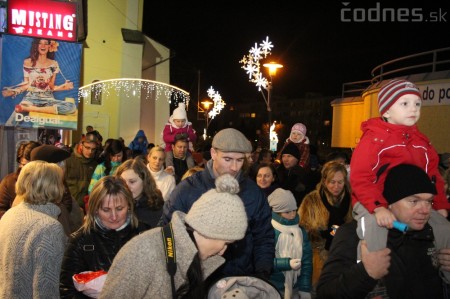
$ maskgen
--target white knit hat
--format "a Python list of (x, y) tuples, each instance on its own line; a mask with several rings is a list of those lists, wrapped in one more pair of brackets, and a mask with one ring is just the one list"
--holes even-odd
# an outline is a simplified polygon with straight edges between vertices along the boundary
[(172, 115), (172, 119), (175, 119), (180, 120), (185, 119), (187, 122), (187, 118), (186, 107), (184, 103), (179, 103), (178, 107), (175, 109), (174, 110)]
[(292, 192), (281, 188), (278, 188), (272, 192), (268, 197), (268, 201), (271, 208), (272, 208), (273, 212), (279, 213), (286, 212), (290, 212), (297, 209), (296, 201), (294, 196)]
[(216, 179), (215, 183), (216, 188), (208, 191), (201, 196), (193, 205), (187, 214), (185, 218), (186, 223), (196, 231), (205, 237), (218, 240), (233, 241), (239, 240), (244, 238), (248, 223), (247, 216), (242, 200), (237, 194), (239, 191), (239, 184), (235, 178), (228, 174), (224, 174)]

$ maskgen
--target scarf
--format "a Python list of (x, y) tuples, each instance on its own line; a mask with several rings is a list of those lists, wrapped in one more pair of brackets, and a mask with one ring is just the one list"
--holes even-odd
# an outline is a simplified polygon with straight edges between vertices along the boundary
[[(296, 258), (301, 259), (302, 257), (302, 248), (303, 240), (301, 230), (298, 225), (298, 221), (293, 225), (283, 225), (272, 218), (271, 222), (274, 228), (280, 232), (277, 243), (275, 248), (276, 256), (277, 258), (284, 257)], [(295, 270), (283, 271), (285, 278), (285, 287), (284, 298), (288, 299), (292, 298), (292, 294), (293, 286), (297, 282), (297, 278), (300, 274), (302, 268)]]
[(346, 217), (350, 207), (350, 202), (351, 202), (349, 193), (345, 188), (342, 195), (340, 195), (341, 199), (339, 204), (335, 205), (330, 204), (328, 200), (327, 192), (323, 190), (320, 192), (322, 203), (329, 213), (329, 217), (327, 227), (327, 231), (325, 231), (323, 236), (326, 240), (325, 247), (326, 250), (329, 250), (333, 237), (330, 233), (332, 229), (332, 225), (336, 225), (339, 226), (345, 223)]
[[(105, 231), (109, 231), (111, 229), (109, 229), (105, 226), (104, 225), (101, 220), (96, 214), (94, 218), (96, 225), (101, 228), (101, 229)], [(129, 212), (126, 220), (124, 224), (120, 227), (114, 230), (116, 231), (120, 231), (126, 227), (131, 223), (131, 216)]]

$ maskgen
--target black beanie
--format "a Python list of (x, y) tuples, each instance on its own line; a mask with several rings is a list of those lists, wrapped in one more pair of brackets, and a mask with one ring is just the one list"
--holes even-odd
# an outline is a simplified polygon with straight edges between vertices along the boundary
[(281, 157), (284, 154), (289, 154), (293, 156), (299, 160), (300, 160), (300, 152), (298, 148), (294, 143), (290, 142), (284, 147), (284, 148), (281, 153)]
[(424, 170), (414, 165), (405, 164), (401, 164), (392, 168), (387, 175), (384, 185), (383, 195), (389, 204), (392, 204), (406, 197), (420, 193), (426, 193), (437, 194), (436, 187)]

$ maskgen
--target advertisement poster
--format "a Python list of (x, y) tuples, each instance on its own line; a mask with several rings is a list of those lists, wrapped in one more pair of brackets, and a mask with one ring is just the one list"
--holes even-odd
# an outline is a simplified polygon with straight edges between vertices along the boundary
[(2, 40), (1, 92), (0, 101), (0, 125), (41, 128), (77, 129), (78, 109), (78, 90), (80, 82), (80, 72), (82, 48), (82, 43), (72, 43), (47, 39), (7, 35), (3, 35)]

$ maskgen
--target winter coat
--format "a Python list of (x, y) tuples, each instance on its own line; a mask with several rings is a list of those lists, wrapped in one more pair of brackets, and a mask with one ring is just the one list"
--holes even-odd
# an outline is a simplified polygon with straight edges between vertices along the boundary
[(130, 224), (123, 229), (119, 231), (104, 229), (95, 224), (95, 228), (89, 233), (85, 233), (81, 229), (71, 235), (64, 257), (61, 270), (61, 277), (60, 286), (61, 298), (89, 298), (76, 290), (72, 278), (73, 275), (85, 271), (96, 271), (103, 270), (108, 272), (114, 258), (122, 247), (132, 238), (140, 233), (140, 229), (134, 228)]
[(148, 203), (148, 199), (147, 197), (143, 192), (141, 195), (135, 202), (134, 212), (139, 221), (144, 224), (148, 229), (156, 227), (161, 217), (162, 213), (162, 206), (160, 209), (156, 210), (150, 208)]
[[(248, 220), (248, 228), (244, 239), (230, 244), (224, 255), (227, 261), (220, 273), (225, 276), (252, 275), (256, 274), (268, 279), (273, 266), (274, 250), (275, 250), (274, 239), (274, 232), (271, 222), (271, 209), (268, 203), (267, 198), (255, 182), (241, 173), (235, 178), (239, 181), (240, 191), (238, 194), (244, 204)], [(180, 182), (172, 193), (168, 201), (166, 201), (163, 210), (163, 214), (160, 224), (165, 224), (169, 222), (174, 211), (181, 211), (187, 213), (193, 204), (202, 194), (211, 189), (215, 188), (215, 178), (212, 171), (212, 159), (207, 164), (205, 170), (196, 173)]]
[(180, 128), (173, 124), (173, 120), (171, 119), (165, 126), (162, 133), (162, 137), (165, 144), (165, 148), (164, 146), (166, 152), (172, 151), (172, 144), (174, 144), (175, 140), (175, 136), (178, 134), (186, 134), (188, 142), (191, 144), (195, 143), (197, 138), (196, 133), (196, 132), (193, 128), (191, 122), (187, 122), (184, 127)]
[[(134, 155), (147, 155), (147, 151), (148, 141), (146, 136), (143, 130), (139, 130), (135, 136), (135, 137), (132, 142), (131, 141), (128, 147), (132, 150)], [(143, 142), (138, 142), (139, 137), (140, 138), (143, 138)]]
[(113, 175), (115, 171), (120, 165), (123, 162), (111, 162), (111, 169), (108, 174), (105, 174), (105, 168), (106, 170), (105, 162), (101, 162), (103, 163), (98, 164), (93, 173), (90, 182), (88, 189), (88, 193), (90, 194), (93, 188), (98, 181), (103, 177), (109, 175)]
[(352, 156), (351, 162), (350, 183), (352, 187), (352, 199), (353, 205), (359, 201), (372, 214), (374, 209), (381, 206), (388, 208), (387, 200), (382, 195), (386, 175), (390, 169), (400, 164), (412, 164), (420, 167), (435, 181), (438, 194), (434, 198), (434, 209), (450, 209), (450, 204), (446, 199), (444, 187), (444, 182), (438, 170), (439, 158), (434, 148), (427, 137), (418, 130), (417, 126), (407, 126), (391, 124), (384, 121), (380, 118), (372, 118), (362, 123), (361, 128), (363, 132), (361, 139)]
[(332, 225), (336, 225), (339, 226), (352, 220), (352, 207), (350, 201), (350, 195), (348, 190), (343, 191), (345, 192), (339, 207), (335, 207), (330, 204), (321, 186), (316, 189), (318, 190), (313, 191), (306, 195), (298, 211), (300, 219), (300, 226), (306, 230), (313, 248), (318, 248), (322, 253), (321, 255), (325, 257), (326, 253), (322, 251), (327, 251), (331, 245), (333, 240), (332, 230)]
[(44, 205), (34, 205), (22, 202), (22, 203), (7, 211), (0, 220), (0, 298), (59, 298), (59, 277), (66, 239), (62, 225), (55, 219), (60, 212), (60, 208), (51, 202)]
[(1, 219), (5, 212), (11, 208), (13, 202), (16, 195), (15, 189), (15, 185), (18, 177), (19, 171), (17, 171), (7, 175), (1, 180), (0, 185), (0, 219)]
[[(301, 271), (293, 288), (305, 292), (311, 292), (312, 259), (312, 248), (306, 232), (302, 227), (298, 227), (301, 229), (303, 241), (301, 247), (302, 245)], [(285, 276), (283, 271), (291, 271), (290, 263), (291, 257), (274, 258), (274, 268), (270, 278), (270, 280), (275, 287), (279, 290), (284, 291)], [(273, 212), (272, 215), (272, 219), (283, 225), (298, 225), (299, 221), (298, 215), (292, 220), (288, 220)], [(274, 228), (275, 234), (275, 244), (277, 243), (280, 233), (281, 232)]]
[(88, 193), (88, 188), (94, 171), (97, 165), (95, 158), (88, 159), (83, 156), (77, 152), (75, 150), (70, 157), (65, 160), (65, 179), (68, 186), (71, 194), (80, 206), (84, 208), (84, 203), (83, 199)]
[[(161, 228), (154, 228), (134, 238), (123, 247), (116, 257), (111, 267), (100, 297), (101, 298), (140, 298), (144, 299), (165, 298), (172, 298), (170, 275), (167, 270), (165, 251), (164, 245), (162, 241)], [(187, 232), (184, 219), (186, 214), (179, 212), (173, 213), (172, 223), (177, 269), (174, 279), (175, 285), (175, 289), (177, 289), (186, 282), (186, 274), (194, 258), (198, 253), (196, 246)], [(202, 262), (203, 275), (205, 279), (225, 261), (223, 257), (215, 255)]]
[[(391, 249), (389, 273), (382, 280), (387, 289), (387, 294), (391, 299), (404, 298), (443, 298), (442, 289), (442, 282), (437, 269), (433, 265), (433, 257), (430, 253), (434, 252), (433, 233), (430, 226), (426, 225), (422, 231), (409, 231), (404, 234), (394, 229), (389, 230), (387, 247)], [(317, 289), (317, 298), (364, 298), (377, 286), (377, 281), (370, 277), (366, 271), (362, 262), (357, 263), (357, 248), (359, 241), (356, 231), (357, 225), (356, 220), (342, 226), (338, 229), (329, 253), (329, 257), (323, 268)]]
[(297, 206), (300, 206), (304, 196), (306, 195), (306, 191), (308, 188), (305, 183), (307, 182), (307, 174), (305, 169), (297, 165), (289, 169), (285, 168), (284, 164), (280, 164), (276, 170), (279, 183), (281, 188), (291, 191), (295, 197)]

